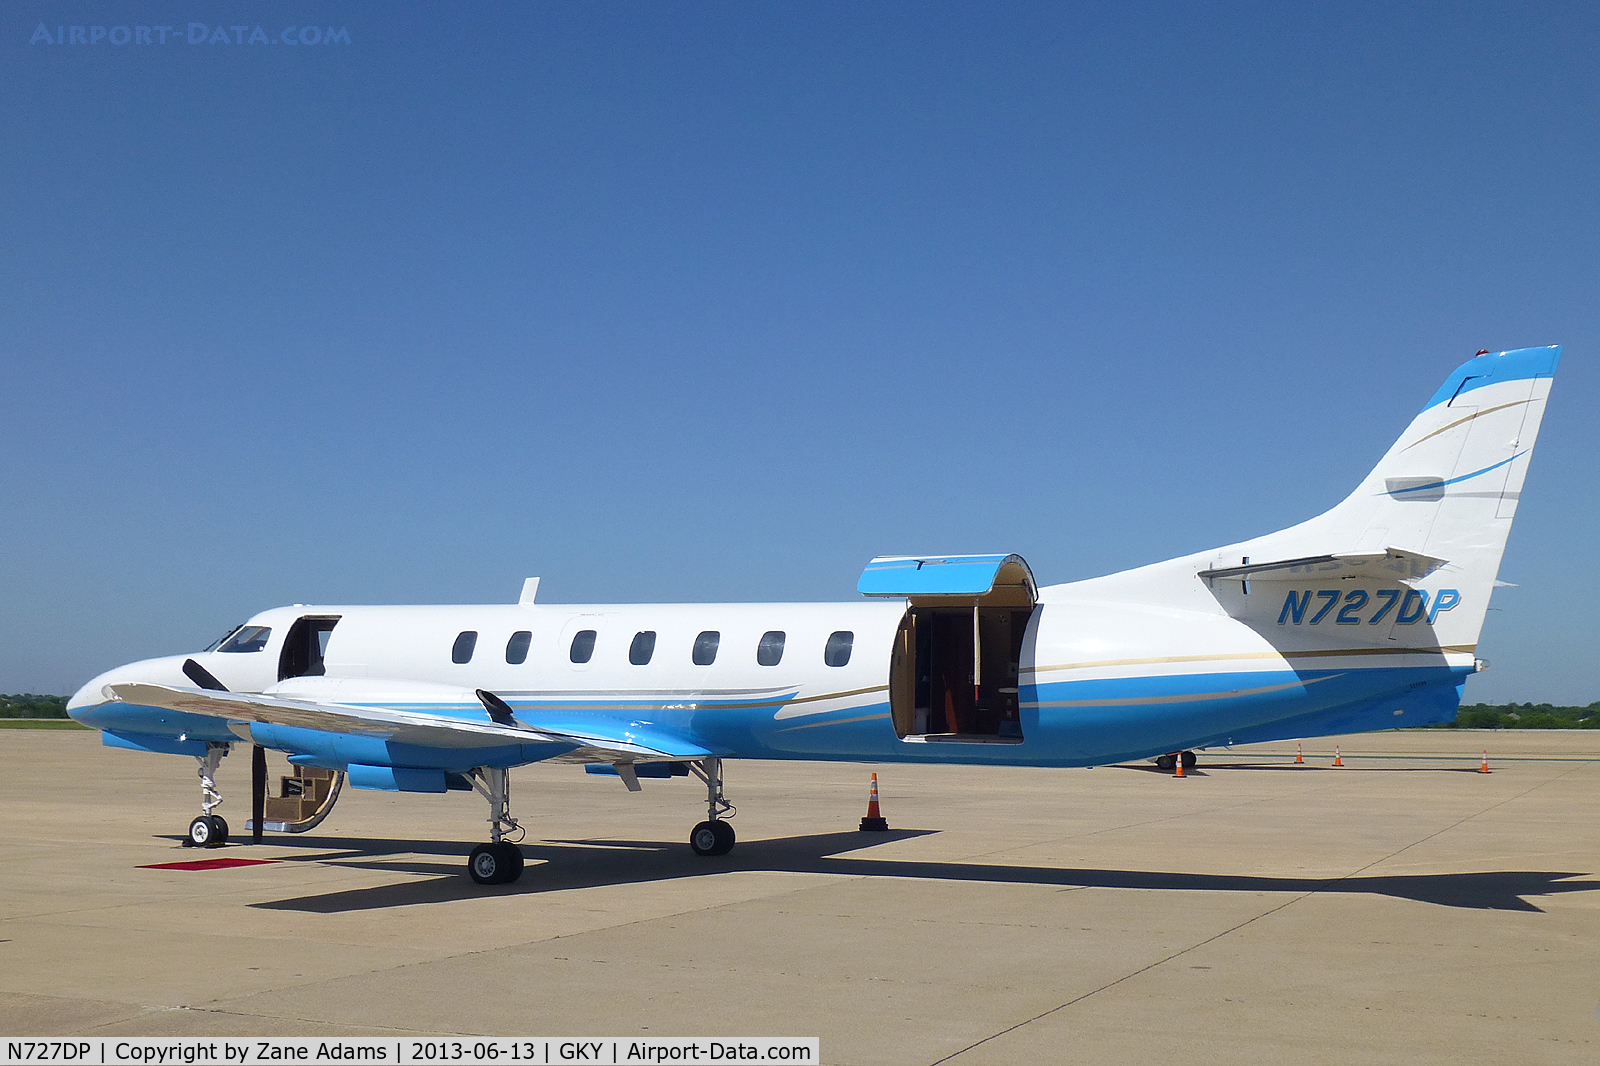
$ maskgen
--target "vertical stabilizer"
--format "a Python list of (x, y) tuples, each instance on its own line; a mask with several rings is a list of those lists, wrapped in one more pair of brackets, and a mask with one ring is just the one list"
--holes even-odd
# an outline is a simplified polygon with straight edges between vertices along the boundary
[[(1301, 525), (1224, 550), (1224, 559), (1249, 557), (1254, 562), (1335, 556), (1323, 562), (1260, 576), (1280, 590), (1298, 582), (1312, 588), (1318, 574), (1330, 582), (1393, 585), (1401, 596), (1385, 617), (1390, 624), (1424, 622), (1438, 646), (1460, 649), (1476, 646), (1560, 356), (1559, 345), (1479, 355), (1456, 368), (1358, 488), (1333, 509)], [(1380, 604), (1369, 594), (1370, 607), (1346, 613), (1345, 622), (1358, 617), (1367, 631)]]
[(1103, 599), (1225, 611), (1268, 637), (1276, 647), (1326, 654), (1340, 649), (1425, 650), (1463, 655), (1475, 649), (1562, 349), (1552, 346), (1481, 354), (1455, 369), (1356, 490), (1329, 511), (1291, 528), (1210, 551), (1072, 585), (1041, 590), (1041, 598)]

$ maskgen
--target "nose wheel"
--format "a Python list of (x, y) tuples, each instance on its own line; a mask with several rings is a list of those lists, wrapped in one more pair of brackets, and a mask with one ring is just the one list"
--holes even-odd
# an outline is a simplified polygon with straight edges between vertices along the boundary
[(221, 847), (227, 842), (229, 834), (228, 824), (222, 817), (211, 813), (223, 800), (216, 786), (215, 778), (221, 759), (227, 755), (230, 749), (228, 743), (212, 742), (207, 744), (207, 754), (203, 757), (196, 757), (202, 792), (202, 814), (190, 823), (183, 843), (184, 847)]
[(221, 847), (227, 842), (229, 831), (227, 823), (221, 816), (211, 815), (203, 815), (194, 819), (190, 824), (185, 842), (186, 846), (201, 847)]

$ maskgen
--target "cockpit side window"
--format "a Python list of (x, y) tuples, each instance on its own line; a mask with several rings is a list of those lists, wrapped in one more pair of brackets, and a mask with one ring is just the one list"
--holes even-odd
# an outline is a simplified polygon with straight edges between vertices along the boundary
[(257, 652), (264, 649), (271, 635), (271, 629), (267, 627), (246, 625), (238, 628), (217, 650), (223, 653), (240, 653)]

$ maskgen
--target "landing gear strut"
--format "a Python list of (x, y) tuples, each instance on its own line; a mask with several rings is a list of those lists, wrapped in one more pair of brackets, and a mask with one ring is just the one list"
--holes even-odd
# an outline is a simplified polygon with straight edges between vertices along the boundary
[(208, 742), (206, 756), (196, 756), (202, 791), (202, 814), (191, 822), (183, 845), (187, 847), (221, 847), (227, 842), (229, 831), (227, 823), (223, 818), (211, 813), (222, 801), (222, 797), (216, 786), (215, 777), (221, 759), (229, 753), (230, 745), (222, 742)]
[(515, 833), (520, 841), (523, 829), (509, 813), (509, 775), (505, 768), (479, 767), (473, 771), (469, 778), (475, 790), (487, 800), (490, 806), (490, 842), (477, 845), (471, 852), (468, 865), (470, 877), (478, 884), (504, 884), (516, 881), (523, 871), (524, 858), (516, 843), (503, 839), (506, 834)]
[(727, 854), (737, 841), (734, 829), (724, 818), (734, 816), (736, 809), (726, 801), (723, 791), (722, 762), (720, 758), (711, 757), (689, 763), (690, 770), (707, 785), (708, 820), (698, 823), (691, 832), (690, 843), (695, 854), (701, 856), (714, 856)]

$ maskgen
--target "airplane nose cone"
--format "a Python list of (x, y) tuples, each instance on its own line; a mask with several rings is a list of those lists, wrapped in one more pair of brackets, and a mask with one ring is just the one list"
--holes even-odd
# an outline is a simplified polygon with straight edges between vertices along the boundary
[(112, 671), (96, 677), (81, 687), (67, 702), (66, 710), (70, 718), (81, 721), (80, 714), (107, 701), (109, 697), (103, 691)]
[(136, 662), (113, 668), (97, 676), (81, 687), (67, 703), (67, 714), (74, 719), (92, 725), (84, 716), (114, 699), (107, 690), (108, 685), (141, 681), (168, 685), (189, 686), (193, 683), (186, 678), (181, 668), (186, 656), (174, 656)]

